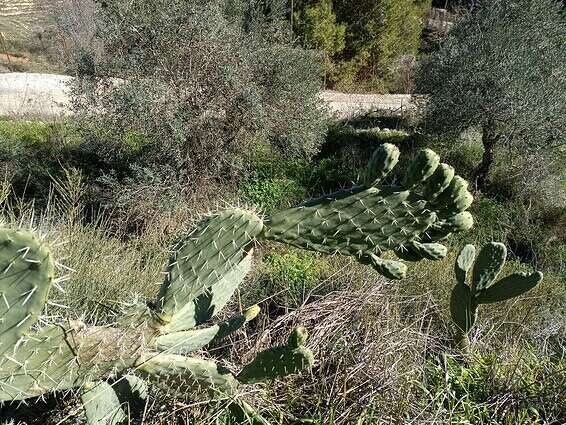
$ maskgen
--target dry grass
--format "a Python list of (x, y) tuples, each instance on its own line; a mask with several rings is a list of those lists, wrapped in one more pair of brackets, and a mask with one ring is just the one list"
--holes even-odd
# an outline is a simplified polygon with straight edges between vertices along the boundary
[[(484, 309), (472, 337), (475, 356), (460, 361), (452, 347), (447, 301), (452, 284), (453, 254), (442, 262), (424, 262), (412, 267), (411, 277), (404, 282), (391, 282), (349, 259), (333, 257), (326, 260), (329, 271), (316, 288), (341, 288), (324, 295), (306, 294), (300, 306), (273, 310), (268, 299), (263, 302), (264, 311), (250, 326), (215, 348), (199, 354), (219, 359), (228, 368), (234, 370), (251, 360), (258, 350), (284, 342), (293, 327), (301, 323), (311, 331), (308, 346), (315, 352), (317, 362), (313, 371), (268, 384), (246, 387), (241, 396), (278, 424), (296, 423), (299, 418), (309, 418), (314, 424), (443, 424), (447, 423), (500, 424), (559, 424), (566, 419), (566, 289), (550, 277), (534, 293), (520, 299)], [(80, 178), (70, 175), (66, 181), (54, 186), (52, 198), (46, 210), (38, 215), (33, 205), (9, 199), (7, 187), (0, 191), (1, 215), (7, 224), (26, 226), (30, 223), (52, 241), (56, 255), (64, 264), (73, 269), (62, 300), (72, 308), (66, 314), (82, 316), (94, 321), (110, 317), (120, 302), (131, 301), (133, 293), (149, 300), (156, 293), (168, 243), (180, 228), (179, 217), (188, 222), (196, 216), (187, 209), (157, 218), (137, 236), (126, 238), (108, 230), (109, 224), (103, 219), (87, 224), (82, 222)], [(175, 400), (153, 388), (146, 405), (132, 414), (130, 424), (230, 424), (223, 414), (224, 404), (201, 397), (190, 400)], [(76, 399), (57, 395), (44, 404), (9, 411), (0, 414), (15, 415), (26, 424), (57, 424), (63, 416), (77, 411)], [(251, 276), (225, 313), (229, 314), (243, 307), (244, 292), (256, 293), (261, 282), (257, 273)], [(83, 423), (80, 416), (76, 415), (62, 423)], [(521, 267), (510, 263), (509, 270)]]

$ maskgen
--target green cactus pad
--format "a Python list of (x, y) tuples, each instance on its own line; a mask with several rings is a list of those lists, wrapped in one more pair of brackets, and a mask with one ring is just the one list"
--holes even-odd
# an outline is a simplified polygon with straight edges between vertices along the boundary
[(455, 176), (455, 172), (454, 168), (441, 162), (432, 175), (427, 181), (423, 194), (426, 199), (433, 201), (445, 190), (446, 190)]
[(288, 346), (291, 348), (297, 348), (301, 346), (305, 345), (308, 339), (308, 330), (304, 327), (300, 326), (293, 329), (288, 339)]
[(504, 244), (496, 242), (490, 242), (482, 247), (476, 259), (472, 274), (472, 293), (479, 293), (482, 289), (487, 287), (493, 283), (502, 269), (505, 263), (507, 252), (507, 250)]
[(119, 399), (111, 385), (104, 381), (94, 383), (86, 383), (81, 394), (81, 399), (85, 413), (88, 425), (117, 425), (121, 424), (126, 420), (126, 416), (123, 410)]
[(522, 273), (517, 273), (509, 275), (488, 287), (482, 291), (477, 298), (477, 302), (481, 304), (493, 303), (503, 301), (519, 296), (538, 285), (543, 280), (543, 274), (540, 272), (535, 272), (530, 274)]
[(467, 188), (467, 182), (459, 176), (454, 176), (453, 168), (445, 164), (439, 164), (438, 154), (426, 149), (420, 152), (408, 169), (403, 185), (373, 187), (368, 184), (375, 185), (397, 162), (397, 149), (390, 145), (383, 145), (374, 153), (363, 181), (366, 185), (339, 191), (307, 202), (297, 207), (279, 212), (266, 221), (264, 236), (269, 239), (324, 253), (354, 256), (363, 263), (375, 265), (378, 271), (383, 270), (388, 277), (397, 278), (406, 275), (398, 268), (392, 273), (389, 263), (381, 264), (383, 260), (373, 261), (372, 253), (379, 258), (385, 251), (394, 251), (402, 259), (418, 261), (424, 258), (439, 259), (445, 257), (445, 249), (442, 245), (421, 246), (414, 243), (427, 244), (445, 239), (452, 233), (469, 229), (473, 224), (472, 216), (466, 211), (473, 199)]
[(79, 367), (75, 354), (68, 343), (67, 334), (61, 326), (52, 325), (44, 328), (34, 334), (24, 337), (14, 349), (0, 356), (0, 401), (20, 400), (41, 395), (49, 391), (68, 389), (76, 386)]
[(424, 259), (435, 260), (439, 260), (445, 258), (448, 252), (447, 248), (443, 245), (438, 243), (426, 243), (412, 242), (410, 246), (420, 257)]
[[(466, 245), (461, 251), (456, 261), (455, 272), (457, 283), (453, 289), (450, 302), (450, 307), (452, 319), (457, 327), (455, 339), (460, 348), (464, 352), (469, 352), (469, 342), (468, 333), (476, 320), (477, 310), (480, 304), (493, 303), (510, 299), (518, 296), (530, 290), (542, 281), (543, 277), (542, 273), (536, 272), (530, 274), (522, 273), (516, 273), (508, 276), (494, 283), (505, 262), (507, 250), (503, 243), (491, 242), (483, 246), (474, 262), (476, 248), (472, 245)], [(466, 285), (467, 274), (473, 263), (472, 286)]]
[(406, 261), (415, 262), (425, 259), (434, 260), (439, 260), (447, 256), (448, 250), (444, 245), (437, 243), (427, 243), (411, 242), (409, 245), (400, 247), (395, 250), (395, 254), (400, 258)]
[(464, 246), (462, 250), (461, 250), (455, 263), (455, 273), (458, 284), (462, 285), (466, 285), (466, 280), (467, 274), (469, 270), (472, 266), (474, 262), (475, 256), (475, 246), (470, 244)]
[(401, 191), (389, 188), (381, 190), (374, 188), (365, 189), (357, 187), (349, 190), (344, 190), (297, 207), (275, 214), (266, 225), (265, 237), (307, 249), (333, 254), (338, 253), (360, 257), (366, 253), (372, 252), (378, 254), (384, 251), (391, 250), (399, 245), (408, 243), (425, 231), (436, 219), (435, 213), (425, 208), (426, 202), (408, 191)]
[(392, 260), (388, 260), (380, 258), (374, 254), (371, 253), (359, 259), (362, 264), (366, 264), (372, 266), (376, 271), (389, 279), (396, 280), (400, 280), (406, 277), (407, 270), (407, 266), (403, 263), (398, 261)]
[(394, 250), (396, 256), (401, 259), (405, 261), (412, 262), (417, 262), (423, 260), (423, 257), (410, 246), (411, 245), (407, 246), (404, 245), (399, 247)]
[(0, 229), (0, 353), (9, 351), (18, 341), (36, 322), (46, 304), (54, 273), (54, 262), (50, 252), (45, 245), (29, 232), (18, 230)]
[(307, 336), (305, 328), (295, 329), (289, 338), (289, 344), (286, 346), (271, 348), (257, 354), (256, 358), (241, 371), (237, 378), (239, 382), (248, 384), (266, 381), (298, 372), (312, 367), (314, 363), (314, 357), (311, 351), (302, 345), (306, 340)]
[(467, 211), (465, 211), (454, 215), (448, 218), (437, 221), (428, 232), (436, 232), (441, 237), (447, 236), (451, 233), (462, 232), (471, 229), (474, 223), (472, 215)]
[(441, 193), (433, 203), (438, 207), (439, 211), (438, 216), (441, 218), (448, 218), (455, 214), (466, 210), (473, 203), (473, 197), (468, 190), (469, 183), (466, 180), (459, 176), (455, 176), (450, 183), (446, 190)]
[(374, 152), (368, 163), (364, 177), (364, 182), (366, 186), (377, 186), (395, 166), (398, 162), (400, 154), (399, 149), (394, 145), (385, 143), (377, 149)]
[(460, 330), (466, 333), (471, 329), (475, 321), (476, 315), (476, 308), (472, 299), (470, 287), (466, 285), (461, 285), (459, 284), (454, 286), (451, 295), (450, 308), (452, 320)]
[(155, 354), (149, 353), (142, 357), (138, 366), (138, 371), (145, 377), (156, 384), (161, 388), (184, 397), (196, 391), (206, 391), (211, 395), (220, 397), (233, 395), (237, 390), (238, 382), (230, 372), (224, 369), (212, 361), (169, 354)]
[(234, 317), (226, 321), (210, 327), (201, 329), (195, 329), (167, 334), (157, 337), (155, 341), (155, 347), (158, 351), (165, 352), (172, 354), (187, 354), (198, 350), (215, 341), (217, 341), (235, 332), (243, 327), (248, 321), (253, 319), (259, 311), (259, 307), (255, 306), (243, 313)]
[(252, 249), (246, 255), (239, 263), (234, 265), (225, 275), (197, 297), (175, 313), (170, 322), (163, 325), (161, 330), (165, 333), (171, 333), (188, 330), (209, 320), (223, 308), (229, 300), (239, 285), (243, 282), (245, 277), (251, 268), (252, 256)]
[(405, 175), (403, 186), (408, 189), (409, 189), (418, 184), (424, 183), (427, 179), (433, 175), (440, 162), (439, 156), (433, 151), (429, 149), (421, 149), (409, 167)]
[[(240, 209), (235, 208), (222, 211), (209, 217), (198, 224), (191, 234), (184, 238), (177, 244), (167, 267), (167, 276), (161, 288), (157, 302), (160, 318), (164, 323), (174, 322), (179, 316), (184, 321), (189, 316), (182, 310), (195, 308), (192, 304), (199, 296), (209, 291), (211, 287), (221, 281), (227, 276), (241, 273), (240, 267), (242, 260), (246, 257), (255, 237), (261, 233), (263, 226), (262, 220), (253, 213)], [(223, 288), (232, 288), (231, 284), (226, 283)], [(195, 323), (199, 322), (195, 317)], [(186, 330), (188, 325), (184, 325)]]

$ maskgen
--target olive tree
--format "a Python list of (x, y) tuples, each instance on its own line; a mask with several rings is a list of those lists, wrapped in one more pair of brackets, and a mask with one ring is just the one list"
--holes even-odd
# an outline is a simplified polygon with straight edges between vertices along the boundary
[(285, 151), (288, 155), (309, 156), (316, 152), (326, 132), (326, 119), (318, 94), (321, 87), (321, 65), (314, 54), (294, 45), (285, 0), (261, 1), (235, 0), (95, 0), (95, 43), (75, 44), (75, 50), (67, 54), (69, 71), (78, 77), (73, 88), (74, 105), (80, 125), (90, 131), (91, 152), (114, 162), (117, 167), (132, 164), (154, 170), (193, 189), (199, 181), (237, 172), (241, 153), (251, 148), (250, 143), (260, 138)]
[(473, 182), (478, 190), (485, 185), (499, 146), (508, 146), (510, 152), (522, 154), (549, 152), (553, 148), (566, 143), (566, 26), (561, 4), (553, 0), (483, 0), (455, 25), (438, 50), (423, 60), (416, 74), (416, 92), (423, 95), (417, 102), (422, 109), (424, 131), (455, 137), (466, 129), (475, 128), (480, 129), (483, 148), (483, 158), (473, 172)]

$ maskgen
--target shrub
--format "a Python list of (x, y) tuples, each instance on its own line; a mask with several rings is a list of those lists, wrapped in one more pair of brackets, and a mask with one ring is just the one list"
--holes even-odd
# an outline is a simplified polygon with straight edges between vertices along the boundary
[[(255, 2), (210, 0), (205, 3), (194, 0), (112, 0), (99, 3), (96, 15), (97, 43), (74, 46), (81, 52), (68, 55), (70, 69), (79, 77), (73, 88), (74, 107), (92, 152), (114, 167), (131, 163), (154, 170), (168, 168), (172, 177), (187, 189), (196, 189), (208, 178), (219, 180), (235, 177), (238, 157), (249, 148), (251, 141), (260, 136), (290, 157), (307, 157), (316, 152), (324, 134), (326, 123), (318, 96), (320, 75), (319, 65), (312, 53), (293, 46), (285, 17), (275, 3), (269, 8), (258, 7)], [(99, 55), (100, 43), (105, 55)]]
[(64, 171), (61, 165), (71, 166), (74, 161), (74, 151), (82, 141), (73, 128), (65, 123), (55, 123), (0, 121), (0, 168), (1, 178), (10, 182), (16, 194), (30, 197), (37, 197), (36, 202), (41, 203), (47, 200), (52, 178), (64, 175)]
[(566, 115), (563, 108), (566, 103), (566, 79), (564, 75), (566, 68), (566, 23), (563, 16), (561, 3), (553, 0), (487, 0), (457, 23), (439, 49), (423, 60), (416, 75), (416, 92), (427, 96), (417, 100), (423, 103), (423, 126), (426, 131), (455, 136), (474, 126), (481, 130), (484, 150), (481, 162), (475, 166), (473, 182), (480, 190), (484, 187), (495, 159), (496, 149), (502, 146), (511, 147), (517, 156), (530, 152), (540, 153), (564, 143), (566, 132)]

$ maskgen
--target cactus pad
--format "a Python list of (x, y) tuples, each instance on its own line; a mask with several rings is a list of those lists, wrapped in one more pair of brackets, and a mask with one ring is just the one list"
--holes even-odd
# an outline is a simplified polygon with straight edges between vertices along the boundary
[(118, 425), (123, 423), (126, 419), (126, 415), (122, 409), (120, 401), (112, 386), (104, 381), (96, 383), (86, 383), (81, 394), (81, 399), (85, 413), (88, 425)]
[(235, 393), (238, 383), (231, 373), (211, 361), (197, 358), (193, 358), (170, 354), (164, 354), (156, 355), (150, 353), (140, 360), (138, 371), (145, 377), (167, 391), (183, 396), (195, 391), (205, 391), (216, 396), (229, 396)]
[(242, 314), (231, 318), (226, 321), (210, 327), (201, 329), (195, 329), (184, 331), (170, 333), (157, 337), (155, 341), (157, 351), (167, 352), (173, 354), (187, 354), (200, 349), (213, 342), (223, 338), (243, 327), (246, 323), (256, 317), (260, 307), (254, 306)]
[(508, 276), (502, 279), (490, 286), (480, 293), (477, 299), (478, 303), (483, 304), (499, 302), (514, 298), (521, 295), (538, 285), (543, 280), (543, 274), (540, 272), (535, 272), (530, 274), (522, 273), (516, 273)]
[(278, 377), (300, 372), (313, 366), (314, 362), (314, 358), (312, 352), (304, 346), (308, 335), (305, 328), (299, 327), (294, 330), (289, 338), (288, 345), (284, 346), (271, 348), (257, 354), (256, 358), (249, 364), (243, 368), (241, 372), (237, 377), (238, 381), (242, 383), (255, 383), (274, 379)]
[(75, 354), (67, 342), (67, 333), (61, 326), (53, 325), (44, 328), (40, 331), (22, 339), (18, 345), (12, 351), (4, 353), (0, 359), (0, 400), (20, 400), (41, 395), (49, 391), (73, 388), (76, 384), (79, 366)]
[(490, 242), (482, 247), (475, 261), (472, 276), (472, 289), (478, 292), (490, 285), (494, 282), (503, 267), (504, 266), (507, 254), (507, 250), (504, 244), (495, 242)]
[(0, 229), (0, 353), (9, 351), (18, 341), (36, 322), (46, 304), (54, 273), (54, 264), (51, 254), (44, 244), (29, 232), (18, 230)]
[(467, 274), (469, 270), (472, 266), (474, 262), (475, 256), (475, 246), (468, 243), (461, 251), (455, 263), (455, 273), (458, 284), (465, 285), (466, 281)]
[(241, 281), (248, 269), (241, 263), (247, 256), (254, 238), (261, 233), (263, 226), (262, 220), (251, 212), (236, 208), (225, 210), (211, 216), (199, 223), (191, 234), (184, 238), (177, 244), (167, 267), (166, 278), (161, 288), (157, 303), (160, 319), (167, 324), (179, 321), (184, 329), (189, 329), (200, 321), (194, 316), (196, 309), (194, 302), (198, 297), (206, 293), (215, 284), (224, 281), (223, 285), (229, 294), (236, 287), (229, 282), (236, 280)]
[(374, 187), (393, 167), (397, 161), (399, 151), (393, 145), (385, 144), (376, 151), (370, 161), (364, 180), (367, 186), (358, 186), (331, 194), (305, 203), (297, 207), (282, 211), (274, 215), (266, 222), (264, 237), (306, 249), (332, 254), (336, 253), (353, 256), (362, 262), (374, 265), (377, 271), (391, 278), (399, 279), (405, 276), (406, 266), (393, 265), (374, 260), (387, 251), (394, 251), (400, 258), (415, 261), (427, 258), (436, 260), (445, 257), (447, 250), (439, 244), (430, 244), (446, 237), (451, 233), (469, 229), (473, 224), (472, 216), (466, 211), (473, 199), (467, 188), (467, 182), (459, 176), (454, 176), (454, 170), (446, 164), (440, 164), (438, 155), (427, 149), (421, 151), (409, 167), (401, 186)]

